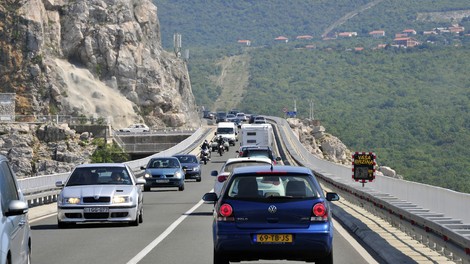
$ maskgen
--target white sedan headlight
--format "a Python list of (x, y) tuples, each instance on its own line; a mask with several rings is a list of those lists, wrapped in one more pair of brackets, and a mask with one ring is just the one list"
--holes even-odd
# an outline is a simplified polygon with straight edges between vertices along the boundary
[(63, 203), (66, 204), (79, 204), (81, 200), (79, 197), (67, 197), (63, 199)]
[(129, 196), (114, 196), (113, 198), (113, 202), (114, 204), (125, 203), (129, 203), (131, 199), (130, 198)]
[(177, 172), (175, 172), (174, 177), (177, 178), (182, 178), (183, 174), (179, 171)]

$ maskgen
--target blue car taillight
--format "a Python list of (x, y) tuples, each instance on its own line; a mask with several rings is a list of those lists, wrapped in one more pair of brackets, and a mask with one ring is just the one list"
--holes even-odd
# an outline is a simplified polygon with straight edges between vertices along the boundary
[(322, 202), (315, 204), (312, 209), (312, 212), (311, 221), (327, 221), (328, 219), (328, 214), (327, 209), (324, 203)]
[(230, 204), (222, 204), (219, 209), (218, 214), (218, 221), (230, 222), (234, 221), (233, 210), (233, 209)]

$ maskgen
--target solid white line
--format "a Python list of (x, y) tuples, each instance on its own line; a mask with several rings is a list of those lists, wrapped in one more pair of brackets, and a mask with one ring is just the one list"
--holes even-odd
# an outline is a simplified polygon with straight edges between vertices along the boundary
[(185, 220), (185, 218), (198, 208), (198, 207), (202, 205), (204, 201), (200, 199), (200, 201), (185, 213), (185, 214), (181, 216), (174, 222), (161, 234), (147, 246), (141, 251), (133, 258), (129, 261), (128, 260), (127, 264), (136, 264), (141, 260), (152, 250), (160, 243), (169, 235), (172, 233), (175, 228)]
[(353, 248), (355, 248), (358, 253), (370, 264), (379, 264), (352, 236), (335, 220), (333, 219), (335, 229), (350, 243)]

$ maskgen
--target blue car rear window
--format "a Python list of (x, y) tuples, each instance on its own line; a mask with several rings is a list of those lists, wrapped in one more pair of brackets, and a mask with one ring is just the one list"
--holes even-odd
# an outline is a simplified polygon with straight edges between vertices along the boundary
[(271, 175), (267, 176), (250, 176), (234, 177), (227, 189), (227, 196), (231, 198), (250, 199), (254, 199), (293, 198), (297, 199), (314, 198), (320, 197), (321, 195), (313, 183), (311, 177), (301, 176)]

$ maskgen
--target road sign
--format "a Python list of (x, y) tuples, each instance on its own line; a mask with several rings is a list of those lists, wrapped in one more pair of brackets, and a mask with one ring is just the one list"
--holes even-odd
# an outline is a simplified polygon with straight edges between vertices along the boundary
[(296, 117), (296, 111), (289, 111), (285, 114), (289, 117), (292, 117), (290, 118)]
[(353, 167), (352, 170), (353, 174), (352, 177), (355, 181), (359, 181), (363, 183), (363, 184), (367, 181), (372, 182), (375, 178), (376, 155), (371, 152), (365, 153), (367, 152), (355, 152), (352, 156), (352, 163)]

